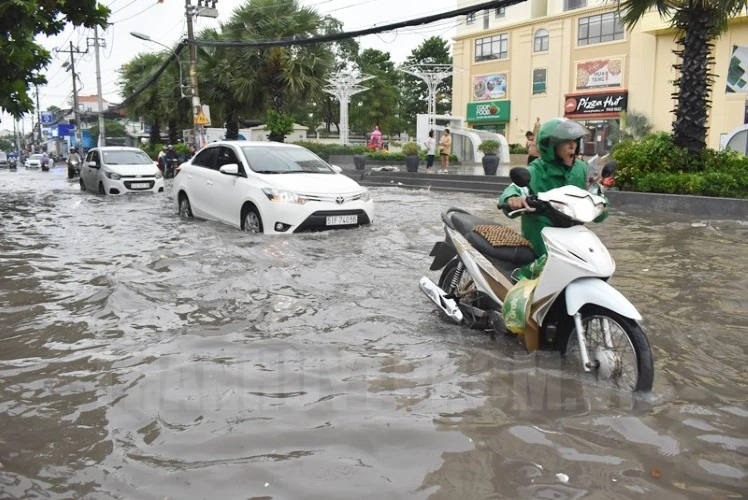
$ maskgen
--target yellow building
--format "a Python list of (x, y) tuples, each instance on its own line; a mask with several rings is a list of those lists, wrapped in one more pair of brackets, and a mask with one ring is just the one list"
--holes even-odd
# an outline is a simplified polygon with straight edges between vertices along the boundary
[[(510, 143), (524, 144), (526, 131), (532, 130), (537, 118), (543, 122), (554, 117), (563, 116), (585, 123), (591, 133), (584, 152), (588, 155), (608, 151), (611, 144), (608, 135), (620, 122), (621, 112), (633, 110), (645, 114), (657, 130), (670, 131), (674, 115), (673, 82), (677, 76), (672, 64), (676, 63), (674, 33), (656, 13), (649, 14), (631, 31), (624, 30), (619, 22), (615, 4), (604, 0), (529, 0), (515, 5), (478, 12), (462, 19), (454, 38), (453, 65), (463, 70), (453, 76), (453, 115), (464, 116), (470, 127), (503, 133)], [(713, 74), (717, 74), (713, 87), (707, 146), (719, 149), (721, 137), (737, 126), (748, 123), (748, 83), (744, 91), (731, 84), (739, 92), (727, 93), (727, 76), (734, 47), (748, 46), (748, 17), (744, 14), (731, 22), (729, 28), (715, 43)], [(457, 0), (458, 8), (481, 2), (483, 0)]]

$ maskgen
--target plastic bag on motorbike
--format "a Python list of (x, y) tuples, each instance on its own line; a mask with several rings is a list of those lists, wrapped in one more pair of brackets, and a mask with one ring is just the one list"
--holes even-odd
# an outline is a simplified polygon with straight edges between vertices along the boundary
[(521, 279), (511, 288), (507, 294), (503, 304), (502, 313), (505, 325), (508, 330), (516, 334), (523, 334), (530, 314), (530, 308), (532, 301), (533, 293), (538, 282), (538, 278), (533, 279)]

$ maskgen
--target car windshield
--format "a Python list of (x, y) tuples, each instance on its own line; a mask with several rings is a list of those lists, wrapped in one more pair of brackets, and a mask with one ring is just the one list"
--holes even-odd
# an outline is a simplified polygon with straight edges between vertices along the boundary
[(41, 160), (43, 157), (43, 155), (39, 154), (35, 154), (30, 157), (32, 159), (36, 159)]
[(334, 170), (323, 160), (304, 148), (247, 146), (241, 149), (252, 170), (259, 173), (275, 173), (279, 174), (292, 173), (311, 173), (334, 174)]
[(108, 165), (146, 165), (144, 164), (152, 165), (153, 161), (145, 152), (136, 150), (121, 150), (119, 151), (103, 151), (103, 155), (104, 163)]

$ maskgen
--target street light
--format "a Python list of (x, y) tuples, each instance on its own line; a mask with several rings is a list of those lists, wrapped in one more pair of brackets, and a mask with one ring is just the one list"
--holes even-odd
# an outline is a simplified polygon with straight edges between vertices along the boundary
[(175, 51), (171, 48), (153, 39), (149, 36), (145, 34), (137, 32), (129, 32), (134, 37), (146, 41), (154, 43), (163, 47), (170, 51), (174, 55), (178, 65), (179, 73), (179, 82), (180, 92), (181, 98), (185, 98), (184, 88), (188, 86), (183, 83), (183, 74), (181, 62), (178, 56)]

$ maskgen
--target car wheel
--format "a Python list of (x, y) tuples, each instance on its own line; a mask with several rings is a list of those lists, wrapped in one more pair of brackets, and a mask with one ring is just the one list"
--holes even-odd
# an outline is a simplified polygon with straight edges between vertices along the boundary
[(263, 228), (262, 221), (258, 211), (255, 207), (250, 206), (245, 208), (242, 216), (242, 230), (249, 233), (263, 233)]
[(80, 185), (80, 189), (85, 192), (86, 190), (85, 184), (82, 178), (81, 178), (79, 183)]
[(105, 195), (107, 194), (103, 184), (104, 183), (100, 182), (98, 188), (98, 193), (101, 195)]
[(182, 193), (179, 198), (179, 216), (187, 218), (192, 218), (193, 216), (190, 203), (188, 197)]

